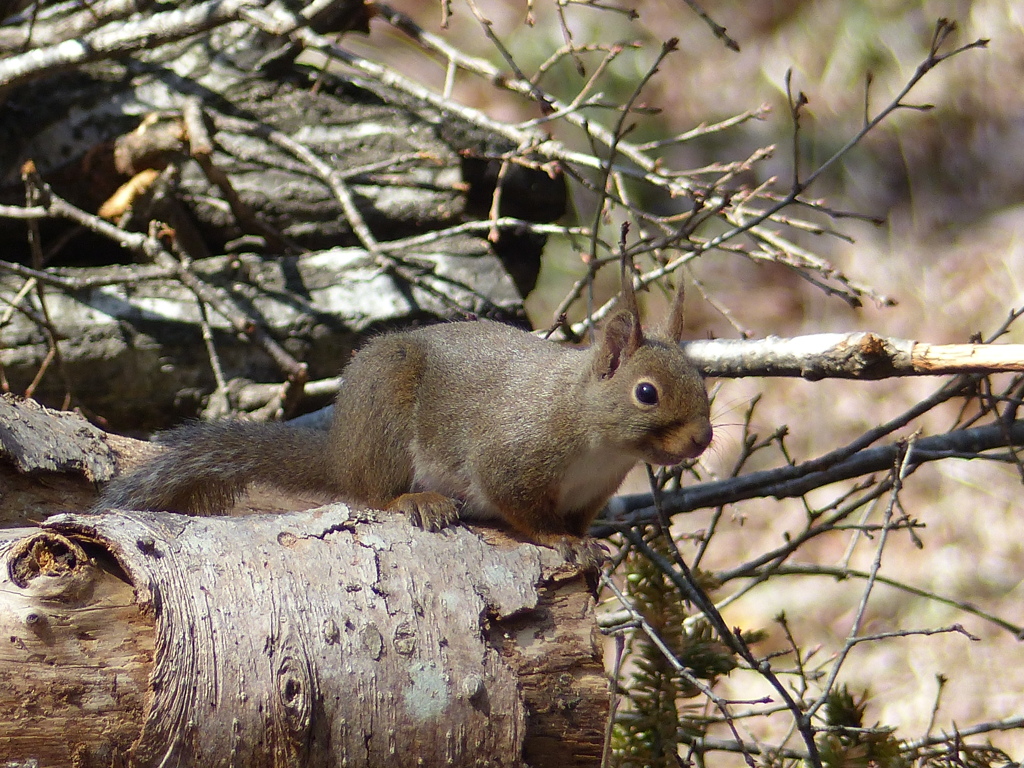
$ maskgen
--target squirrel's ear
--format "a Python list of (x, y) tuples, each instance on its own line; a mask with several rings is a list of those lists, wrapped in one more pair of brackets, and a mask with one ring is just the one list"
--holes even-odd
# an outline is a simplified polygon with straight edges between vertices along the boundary
[(604, 326), (601, 339), (594, 362), (597, 375), (603, 378), (611, 377), (624, 359), (631, 357), (644, 343), (638, 304), (632, 281), (631, 264), (624, 252), (621, 259), (621, 296), (624, 307), (609, 319)]
[(684, 302), (684, 284), (681, 275), (677, 275), (678, 282), (670, 313), (664, 327), (664, 332), (667, 339), (677, 343), (682, 340), (684, 333), (684, 328), (685, 322), (683, 310)]
[(600, 342), (598, 343), (594, 360), (595, 372), (601, 378), (609, 378), (615, 373), (622, 361), (632, 355), (640, 345), (635, 342), (638, 336), (642, 344), (642, 338), (639, 333), (637, 320), (629, 313), (625, 311), (620, 311), (611, 317), (606, 323), (602, 331)]

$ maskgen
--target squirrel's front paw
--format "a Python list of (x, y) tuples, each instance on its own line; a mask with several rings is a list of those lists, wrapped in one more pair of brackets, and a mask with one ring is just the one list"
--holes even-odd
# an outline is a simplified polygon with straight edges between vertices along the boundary
[(447, 496), (432, 492), (418, 492), (402, 494), (390, 502), (385, 509), (389, 511), (396, 511), (407, 515), (413, 524), (428, 531), (438, 531), (455, 523), (458, 519), (458, 507), (455, 500)]

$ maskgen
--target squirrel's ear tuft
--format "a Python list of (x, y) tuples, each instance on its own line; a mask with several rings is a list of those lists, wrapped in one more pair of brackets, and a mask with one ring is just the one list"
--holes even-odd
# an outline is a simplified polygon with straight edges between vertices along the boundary
[(631, 317), (632, 325), (628, 344), (629, 348), (626, 354), (630, 355), (644, 343), (639, 307), (633, 283), (633, 272), (632, 261), (623, 253), (620, 262), (621, 296), (623, 311)]
[(642, 338), (639, 334), (635, 317), (627, 311), (621, 311), (612, 316), (606, 323), (602, 331), (601, 338), (596, 349), (596, 355), (594, 361), (595, 371), (600, 378), (609, 378), (614, 374), (622, 362), (633, 354), (639, 346), (637, 339), (642, 343)]
[(669, 317), (666, 322), (664, 328), (664, 334), (667, 339), (676, 343), (681, 342), (684, 334), (685, 319), (683, 310), (684, 306), (684, 284), (681, 273), (676, 278), (678, 282)]

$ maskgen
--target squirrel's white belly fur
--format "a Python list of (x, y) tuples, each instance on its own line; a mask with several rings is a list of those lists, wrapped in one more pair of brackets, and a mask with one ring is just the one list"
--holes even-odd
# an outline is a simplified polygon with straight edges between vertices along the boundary
[(565, 474), (560, 490), (558, 504), (558, 514), (563, 514), (572, 510), (590, 507), (597, 499), (606, 497), (617, 489), (630, 469), (637, 463), (636, 459), (617, 450), (603, 446), (591, 449), (577, 458), (569, 467)]

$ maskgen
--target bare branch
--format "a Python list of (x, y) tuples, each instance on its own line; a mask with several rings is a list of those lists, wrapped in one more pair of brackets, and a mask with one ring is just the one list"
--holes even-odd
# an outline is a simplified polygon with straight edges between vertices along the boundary
[(846, 334), (818, 334), (788, 338), (773, 337), (757, 340), (698, 340), (684, 343), (684, 347), (695, 364), (709, 376), (732, 378), (749, 376), (768, 377), (800, 377), (810, 380), (833, 378), (876, 380), (890, 377), (973, 373), (1024, 372), (1024, 344), (965, 344), (939, 345), (903, 339), (886, 338), (870, 332), (857, 332)]
[[(708, 482), (665, 494), (664, 503), (667, 513), (673, 515), (708, 507), (714, 507), (753, 498), (771, 497), (779, 499), (800, 497), (814, 489), (889, 469), (900, 452), (900, 446), (892, 445), (859, 451), (845, 459), (833, 462), (818, 459), (794, 466), (749, 473), (733, 479)], [(1009, 445), (1024, 445), (1024, 421), (1015, 421), (1008, 425), (996, 424), (921, 438), (917, 441), (908, 465), (908, 472), (928, 462), (951, 458), (965, 459), (982, 458), (985, 452)], [(632, 525), (658, 519), (648, 494), (637, 494), (615, 498), (609, 507), (616, 520)]]

